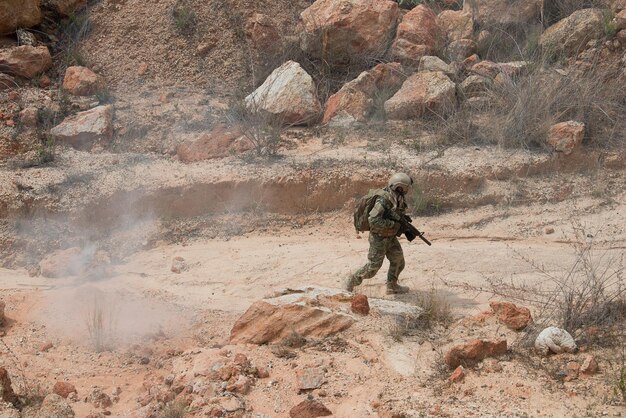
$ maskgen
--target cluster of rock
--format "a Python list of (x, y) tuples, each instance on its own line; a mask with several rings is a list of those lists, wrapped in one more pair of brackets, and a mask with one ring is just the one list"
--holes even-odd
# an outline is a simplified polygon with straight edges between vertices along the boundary
[[(347, 2), (318, 0), (301, 14), (303, 29), (299, 46), (309, 56), (335, 68), (348, 64), (361, 64), (374, 61), (388, 61), (363, 72), (330, 97), (323, 106), (321, 122), (328, 125), (345, 126), (369, 121), (379, 112), (389, 119), (402, 120), (420, 118), (436, 115), (443, 117), (455, 111), (461, 105), (475, 107), (489, 105), (488, 92), (495, 84), (510, 83), (528, 71), (530, 64), (526, 62), (498, 63), (482, 60), (477, 54), (479, 44), (489, 44), (493, 35), (483, 27), (531, 24), (541, 21), (542, 0), (523, 1), (489, 0), (466, 1), (462, 10), (445, 10), (436, 15), (431, 8), (422, 4), (403, 14), (394, 1), (363, 0)], [(260, 87), (245, 99), (250, 110), (264, 112), (286, 125), (310, 124), (319, 120), (320, 106), (313, 78), (296, 62), (288, 61), (273, 72)], [(539, 46), (549, 53), (570, 56), (575, 55), (585, 49), (588, 42), (604, 37), (604, 12), (599, 9), (585, 9), (577, 11), (545, 30), (539, 40)], [(578, 122), (571, 121), (553, 126), (548, 143), (558, 152), (569, 153), (582, 139), (585, 127)], [(625, 11), (620, 11), (614, 20), (617, 29), (623, 32)]]

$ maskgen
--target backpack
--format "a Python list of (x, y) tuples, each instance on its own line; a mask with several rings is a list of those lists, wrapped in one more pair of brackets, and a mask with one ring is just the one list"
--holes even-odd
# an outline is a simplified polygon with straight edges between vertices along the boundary
[(354, 225), (357, 232), (369, 231), (370, 229), (369, 220), (368, 222), (369, 213), (373, 208), (375, 204), (378, 197), (382, 196), (383, 190), (379, 189), (371, 189), (368, 193), (360, 198), (357, 203), (354, 212), (353, 216), (354, 220)]

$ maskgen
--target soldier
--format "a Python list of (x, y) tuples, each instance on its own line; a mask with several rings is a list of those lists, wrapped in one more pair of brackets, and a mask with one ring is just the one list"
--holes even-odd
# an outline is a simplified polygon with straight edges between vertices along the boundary
[(368, 216), (368, 221), (370, 227), (368, 261), (364, 266), (348, 277), (345, 287), (347, 291), (353, 291), (354, 287), (360, 285), (364, 279), (373, 278), (381, 267), (386, 256), (390, 263), (387, 279), (387, 294), (400, 294), (409, 292), (409, 287), (398, 285), (398, 277), (405, 265), (403, 251), (398, 239), (400, 227), (399, 223), (385, 216), (385, 211), (393, 211), (399, 217), (406, 217), (405, 212), (407, 208), (405, 197), (413, 183), (412, 178), (403, 172), (392, 175), (386, 187), (376, 192), (378, 196), (374, 205)]

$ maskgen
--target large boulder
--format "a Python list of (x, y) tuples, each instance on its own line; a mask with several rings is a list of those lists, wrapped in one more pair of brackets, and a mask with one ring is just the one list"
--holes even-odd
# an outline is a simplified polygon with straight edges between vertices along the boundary
[(8, 34), (13, 32), (19, 28), (31, 27), (41, 23), (42, 17), (39, 0), (2, 0), (0, 3), (0, 35)]
[(386, 53), (389, 41), (393, 36), (399, 13), (397, 2), (389, 0), (318, 0), (300, 14), (305, 28), (301, 35), (301, 49), (310, 55), (331, 64), (344, 64), (352, 62), (360, 62), (374, 58), (380, 58)]
[(88, 96), (96, 94), (98, 90), (102, 85), (102, 81), (99, 76), (88, 68), (80, 66), (71, 66), (66, 69), (63, 84), (63, 89), (69, 93), (76, 96)]
[(384, 102), (395, 94), (406, 78), (401, 65), (397, 63), (389, 64), (379, 64), (371, 70), (363, 72), (355, 79), (347, 83), (336, 93), (329, 98), (326, 105), (322, 123), (337, 126), (346, 126), (356, 123), (367, 122), (375, 112), (378, 105), (382, 106)]
[(48, 7), (52, 9), (61, 15), (65, 16), (69, 16), (71, 15), (86, 4), (88, 0), (43, 0), (43, 4)]
[(584, 138), (585, 132), (585, 124), (581, 122), (571, 121), (567, 121), (552, 125), (549, 131), (547, 141), (548, 145), (550, 145), (554, 151), (563, 153), (563, 154), (567, 155), (571, 154), (573, 150), (581, 144)]
[(403, 64), (417, 66), (420, 59), (424, 56), (435, 55), (439, 48), (441, 34), (437, 22), (437, 17), (431, 9), (424, 5), (419, 5), (406, 14), (398, 26), (396, 37), (392, 45), (391, 52), (393, 58)]
[(473, 32), (473, 23), (471, 14), (466, 11), (443, 10), (437, 17), (437, 22), (442, 35), (445, 39), (446, 43), (462, 39), (471, 39)]
[(354, 321), (352, 317), (340, 312), (336, 312), (322, 304), (331, 299), (339, 301), (349, 299), (351, 295), (344, 292), (321, 288), (311, 288), (304, 291), (299, 291), (257, 301), (237, 320), (231, 331), (230, 342), (234, 344), (244, 343), (261, 344), (280, 342), (292, 336), (294, 332), (305, 337), (326, 337), (346, 329), (352, 325)]
[(253, 147), (252, 143), (244, 137), (242, 131), (236, 127), (230, 127), (226, 125), (218, 125), (210, 132), (202, 135), (194, 141), (185, 142), (178, 147), (177, 154), (180, 160), (184, 162), (194, 162), (216, 158), (222, 158), (235, 153), (240, 153), (252, 149)]
[(454, 61), (461, 62), (475, 53), (477, 49), (477, 45), (473, 40), (469, 39), (460, 39), (451, 42), (446, 48), (445, 53), (447, 59), (452, 62)]
[(502, 26), (519, 25), (534, 22), (540, 22), (542, 10), (544, 0), (464, 0), (463, 11), (472, 15), (477, 23), (481, 26), (488, 27), (493, 25)]
[(111, 139), (113, 132), (113, 125), (112, 121), (113, 109), (110, 105), (96, 107), (69, 117), (64, 120), (58, 125), (51, 129), (50, 134), (59, 142), (68, 144), (77, 149), (89, 149), (96, 141), (107, 141)]
[(317, 90), (314, 82), (310, 75), (297, 63), (292, 61), (288, 61), (272, 72), (261, 86), (257, 88), (254, 92), (245, 98), (246, 106), (250, 112), (264, 112), (270, 115), (275, 121), (284, 125), (301, 125), (309, 123), (318, 118), (321, 112), (321, 105), (317, 96)]
[(9, 74), (30, 79), (36, 75), (49, 69), (52, 65), (52, 59), (47, 46), (41, 46), (35, 47), (26, 45), (11, 48), (0, 51), (0, 71)]
[(484, 340), (476, 339), (464, 344), (456, 346), (446, 353), (444, 360), (445, 362), (451, 370), (456, 369), (459, 365), (471, 366), (489, 357), (497, 357), (506, 354), (507, 350), (507, 340)]
[(539, 45), (548, 53), (556, 56), (560, 54), (564, 54), (568, 56), (576, 54), (585, 49), (587, 43), (591, 40), (598, 39), (603, 36), (604, 15), (601, 9), (584, 9), (576, 11), (566, 18), (561, 20), (544, 31), (539, 40)]
[(413, 75), (406, 80), (398, 92), (384, 104), (385, 111), (389, 119), (395, 119), (400, 120), (420, 117), (430, 112), (442, 115), (450, 113), (456, 106), (455, 84), (442, 72), (437, 71), (430, 72), (419, 72)]

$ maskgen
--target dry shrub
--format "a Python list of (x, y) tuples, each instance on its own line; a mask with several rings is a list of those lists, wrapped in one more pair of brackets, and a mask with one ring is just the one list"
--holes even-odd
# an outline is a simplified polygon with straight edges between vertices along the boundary
[(86, 326), (93, 347), (96, 352), (101, 352), (110, 349), (112, 336), (113, 324), (113, 319), (110, 307), (107, 304), (105, 299), (96, 294), (93, 299), (93, 303), (89, 306), (86, 318)]
[(398, 318), (389, 325), (389, 334), (392, 339), (397, 342), (401, 342), (404, 337), (419, 335), (425, 331), (431, 332), (438, 325), (446, 328), (453, 322), (453, 318), (450, 304), (442, 294), (435, 288), (431, 288), (429, 291), (413, 293), (405, 296), (406, 301), (423, 309), (423, 312), (417, 317), (410, 315), (403, 316)]
[(158, 418), (181, 418), (185, 417), (188, 411), (188, 407), (183, 402), (179, 401), (174, 401), (167, 403), (163, 410), (159, 411)]

